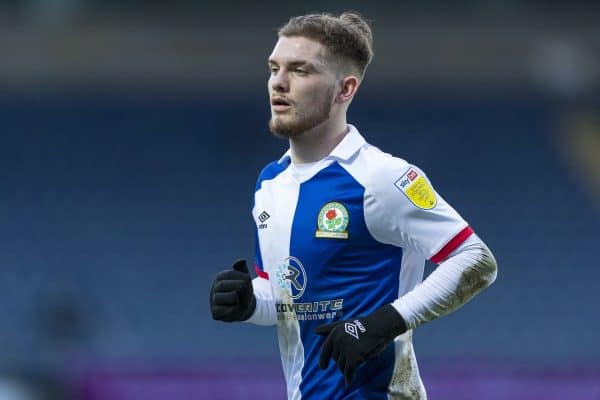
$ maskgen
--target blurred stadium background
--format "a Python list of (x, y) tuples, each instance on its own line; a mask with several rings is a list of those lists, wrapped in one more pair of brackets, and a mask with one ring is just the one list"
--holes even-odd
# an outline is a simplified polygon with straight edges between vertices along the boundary
[(600, 287), (600, 3), (585, 1), (378, 1), (240, 2), (64, 0), (3, 0), (0, 6), (0, 171), (3, 186), (0, 214), (0, 400), (284, 399), (284, 387), (274, 329), (215, 323), (208, 314), (208, 289), (215, 273), (239, 257), (252, 258), (253, 228), (250, 212), (254, 184), (259, 168), (285, 151), (286, 143), (271, 137), (267, 130), (266, 59), (274, 44), (276, 28), (293, 15), (315, 11), (358, 10), (373, 21), (376, 55), (348, 117), (371, 142), (424, 168), (443, 196), (456, 207), (493, 249), (500, 265), (497, 283), (458, 313), (417, 329), (414, 343), (431, 399), (600, 399), (600, 362), (598, 294)]

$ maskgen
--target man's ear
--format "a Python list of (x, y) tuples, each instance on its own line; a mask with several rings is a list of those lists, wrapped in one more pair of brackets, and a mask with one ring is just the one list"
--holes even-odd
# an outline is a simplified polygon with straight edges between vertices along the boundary
[(345, 77), (341, 80), (339, 90), (335, 100), (336, 103), (344, 103), (350, 101), (353, 97), (357, 90), (360, 84), (359, 80), (355, 75), (350, 75)]

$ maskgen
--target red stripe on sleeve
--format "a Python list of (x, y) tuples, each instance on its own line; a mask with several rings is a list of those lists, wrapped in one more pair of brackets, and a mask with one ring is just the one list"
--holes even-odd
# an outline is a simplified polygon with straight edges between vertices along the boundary
[(474, 233), (473, 229), (469, 225), (461, 231), (452, 239), (436, 254), (430, 259), (433, 262), (438, 264), (442, 262), (472, 234)]
[(258, 266), (259, 265), (255, 265), (255, 270), (257, 275), (260, 277), (265, 279), (269, 279), (269, 274), (261, 270)]

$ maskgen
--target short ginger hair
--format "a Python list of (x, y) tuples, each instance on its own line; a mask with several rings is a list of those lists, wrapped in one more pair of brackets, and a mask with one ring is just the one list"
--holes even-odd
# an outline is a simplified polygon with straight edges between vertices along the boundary
[(355, 12), (345, 12), (337, 17), (327, 13), (311, 14), (293, 17), (277, 31), (279, 36), (290, 37), (304, 37), (320, 43), (325, 47), (330, 56), (343, 67), (344, 71), (357, 74), (359, 78), (362, 78), (373, 56), (373, 39), (370, 25), (361, 15)]

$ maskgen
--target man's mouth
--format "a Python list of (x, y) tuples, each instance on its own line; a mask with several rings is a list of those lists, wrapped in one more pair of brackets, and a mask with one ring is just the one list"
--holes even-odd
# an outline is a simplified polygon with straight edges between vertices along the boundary
[(284, 98), (280, 97), (275, 97), (271, 99), (271, 104), (273, 111), (278, 112), (282, 112), (287, 110), (292, 107), (291, 106), (291, 102)]

